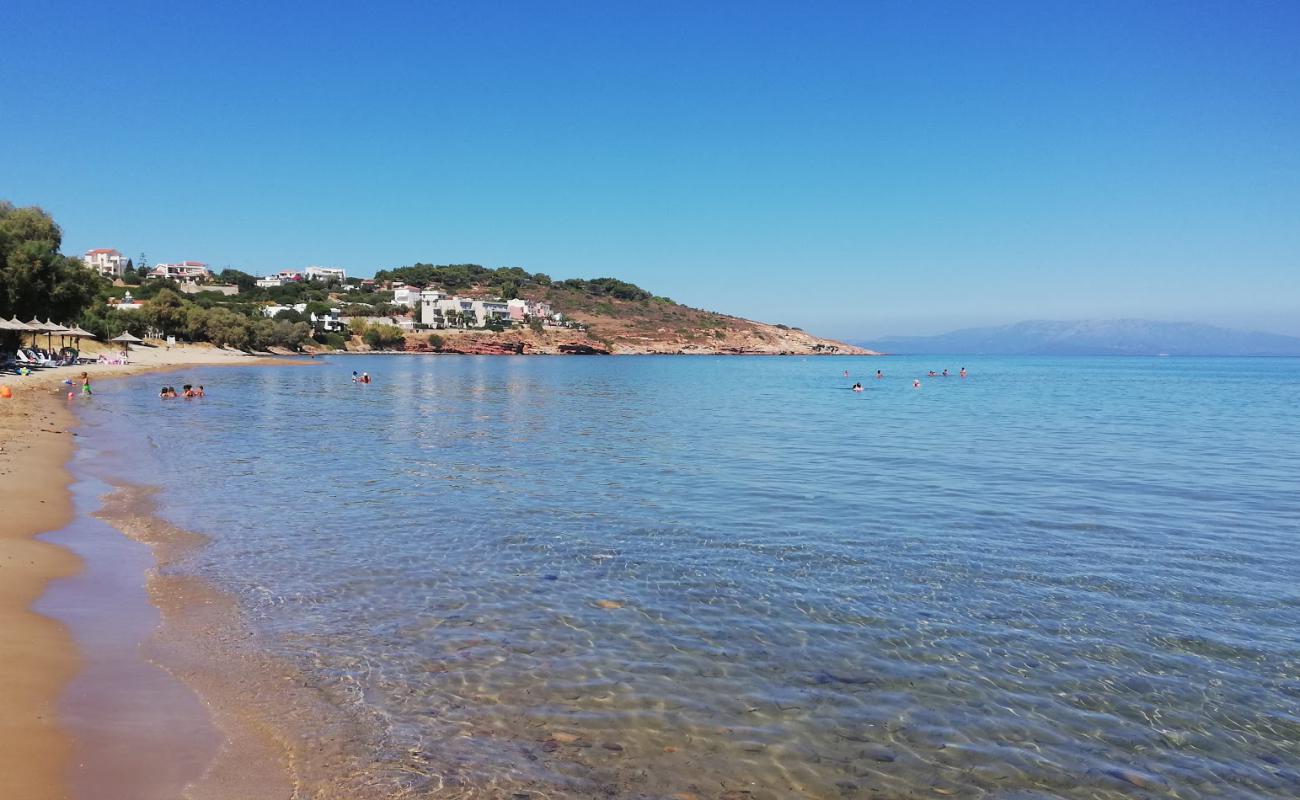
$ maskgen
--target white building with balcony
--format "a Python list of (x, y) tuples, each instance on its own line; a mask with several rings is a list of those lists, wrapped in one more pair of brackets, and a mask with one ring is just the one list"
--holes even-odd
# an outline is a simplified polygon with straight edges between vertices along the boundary
[(303, 271), (303, 275), (304, 279), (310, 281), (314, 280), (323, 282), (336, 281), (342, 284), (346, 279), (346, 274), (344, 268), (335, 268), (315, 266), (310, 266)]
[(421, 290), (417, 287), (406, 285), (400, 285), (393, 288), (393, 304), (408, 307), (413, 307), (421, 300)]
[(86, 266), (111, 279), (122, 277), (127, 260), (116, 249), (101, 248), (87, 251), (83, 257)]
[(205, 282), (211, 279), (212, 274), (205, 263), (194, 261), (185, 261), (173, 264), (165, 264), (161, 263), (154, 266), (149, 273), (150, 277), (171, 279), (182, 283)]

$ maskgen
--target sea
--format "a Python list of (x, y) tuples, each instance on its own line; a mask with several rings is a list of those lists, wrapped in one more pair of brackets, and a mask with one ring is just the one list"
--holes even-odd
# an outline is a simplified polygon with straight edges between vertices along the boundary
[[(324, 357), (309, 365), (198, 368), (104, 382), (81, 407), (81, 439), (103, 480), (157, 489), (158, 515), (209, 540), (172, 569), (202, 578), (233, 597), (259, 648), (306, 677), (336, 713), (357, 722), (357, 747), (385, 797), (843, 798), (1291, 798), (1300, 796), (1300, 359), (892, 357), (491, 357), (396, 355)], [(204, 398), (159, 400), (162, 385), (204, 384)]]

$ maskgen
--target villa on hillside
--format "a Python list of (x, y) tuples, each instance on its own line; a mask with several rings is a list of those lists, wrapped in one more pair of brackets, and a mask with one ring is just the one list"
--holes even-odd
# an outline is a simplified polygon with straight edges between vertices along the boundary
[[(545, 303), (533, 303), (520, 299), (507, 301), (498, 299), (482, 299), (451, 296), (435, 289), (425, 289), (418, 292), (418, 304), (420, 327), (437, 329), (456, 327), (486, 327), (494, 321), (507, 325), (526, 322), (530, 319), (550, 319), (551, 307)], [(412, 287), (402, 287), (413, 291)]]
[(422, 294), (421, 290), (415, 287), (407, 285), (393, 286), (393, 304), (408, 307), (413, 307), (420, 301)]
[(160, 263), (154, 266), (149, 272), (149, 277), (171, 279), (184, 283), (208, 282), (213, 275), (205, 263), (194, 261), (186, 261), (173, 264)]
[(121, 253), (114, 249), (101, 248), (89, 250), (84, 254), (83, 259), (87, 267), (95, 270), (100, 274), (111, 279), (120, 278), (123, 274), (126, 262)]
[(334, 281), (342, 283), (346, 280), (346, 274), (344, 269), (314, 266), (308, 266), (303, 274), (305, 279), (309, 281), (315, 280), (323, 282)]

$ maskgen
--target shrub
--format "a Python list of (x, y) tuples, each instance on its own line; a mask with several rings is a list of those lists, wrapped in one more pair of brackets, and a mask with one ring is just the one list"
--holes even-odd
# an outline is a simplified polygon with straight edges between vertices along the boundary
[(386, 325), (375, 325), (367, 329), (362, 338), (365, 343), (375, 349), (390, 349), (404, 345), (405, 338), (402, 330), (398, 327)]

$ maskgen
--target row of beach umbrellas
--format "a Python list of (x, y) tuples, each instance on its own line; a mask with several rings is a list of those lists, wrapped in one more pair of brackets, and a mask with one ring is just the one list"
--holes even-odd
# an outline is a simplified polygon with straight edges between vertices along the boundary
[[(0, 330), (8, 330), (33, 334), (33, 345), (37, 337), (42, 334), (47, 335), (47, 347), (55, 334), (63, 338), (95, 338), (94, 335), (78, 326), (67, 327), (53, 323), (48, 320), (42, 323), (38, 318), (26, 323), (20, 322), (16, 316), (9, 321), (0, 316)], [(143, 341), (127, 332), (109, 341), (128, 344)]]

